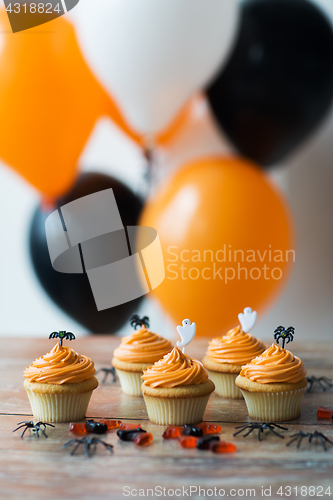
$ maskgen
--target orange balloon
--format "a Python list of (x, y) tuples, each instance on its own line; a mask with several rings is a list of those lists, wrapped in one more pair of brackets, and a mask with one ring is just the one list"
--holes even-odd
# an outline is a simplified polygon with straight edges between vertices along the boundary
[(77, 171), (77, 161), (97, 119), (107, 108), (108, 97), (88, 68), (81, 54), (75, 35), (74, 27), (62, 17), (54, 20), (49, 24), (18, 33), (12, 34), (7, 15), (3, 8), (0, 12), (1, 47), (0, 52), (0, 158), (19, 173), (41, 192), (50, 197), (60, 196), (73, 184)]
[[(263, 172), (245, 159), (216, 157), (203, 159), (189, 164), (176, 173), (169, 183), (163, 186), (147, 204), (143, 212), (140, 225), (154, 227), (157, 231), (162, 245), (166, 274), (163, 283), (151, 292), (157, 298), (176, 324), (181, 324), (182, 319), (189, 318), (197, 324), (197, 335), (212, 337), (225, 334), (228, 329), (238, 324), (238, 315), (246, 307), (251, 307), (260, 313), (281, 289), (295, 256), (294, 251), (290, 217), (282, 197)], [(277, 326), (272, 324), (272, 331)]]

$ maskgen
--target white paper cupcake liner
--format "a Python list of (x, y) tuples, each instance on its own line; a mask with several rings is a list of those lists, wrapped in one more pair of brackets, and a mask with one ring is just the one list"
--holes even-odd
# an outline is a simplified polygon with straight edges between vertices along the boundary
[(133, 396), (142, 396), (141, 388), (142, 382), (142, 378), (143, 372), (132, 372), (116, 369), (116, 372), (119, 379), (122, 390), (125, 394)]
[(267, 422), (271, 421), (273, 422), (291, 420), (299, 417), (301, 412), (301, 406), (302, 398), (306, 389), (304, 388), (293, 391), (270, 393), (260, 392), (251, 392), (244, 390), (240, 390), (243, 394), (248, 410), (249, 416), (258, 420), (262, 420)]
[(48, 422), (68, 422), (80, 420), (84, 418), (87, 410), (87, 408), (93, 391), (83, 393), (65, 394), (39, 394), (26, 389), (29, 399), (34, 418), (41, 421)]
[(219, 396), (226, 398), (243, 399), (243, 396), (239, 388), (236, 386), (235, 381), (238, 375), (239, 374), (230, 373), (214, 372), (216, 371), (207, 370), (210, 378), (214, 383), (215, 385), (215, 393)]
[(175, 425), (194, 424), (199, 423), (203, 420), (203, 416), (205, 411), (210, 394), (192, 398), (183, 398), (185, 399), (175, 398), (176, 399), (149, 396), (144, 394), (144, 399), (146, 404), (149, 420), (154, 423), (162, 425)]

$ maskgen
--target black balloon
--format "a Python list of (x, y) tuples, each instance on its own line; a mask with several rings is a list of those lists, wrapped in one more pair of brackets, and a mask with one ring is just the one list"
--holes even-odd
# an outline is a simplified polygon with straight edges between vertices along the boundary
[[(42, 207), (37, 207), (32, 220), (29, 236), (29, 244), (31, 260), (35, 272), (44, 289), (57, 305), (78, 322), (94, 333), (112, 333), (119, 329), (130, 317), (133, 312), (137, 310), (142, 298), (108, 309), (100, 311), (97, 310), (88, 279), (87, 274), (66, 274), (55, 271), (52, 267), (47, 246), (45, 228), (45, 221), (49, 214), (57, 208), (57, 207), (44, 211)], [(114, 192), (121, 218), (124, 226), (133, 226), (137, 225), (142, 206), (140, 199), (127, 187), (117, 180), (106, 175), (97, 173), (86, 173), (81, 175), (71, 191), (57, 202), (58, 207), (76, 199), (102, 190), (112, 188)], [(61, 325), (54, 325), (53, 328), (66, 328)]]
[(240, 33), (234, 50), (226, 67), (208, 89), (207, 94), (214, 116), (226, 134), (242, 154), (264, 165), (269, 165), (282, 159), (296, 147), (319, 123), (328, 111), (333, 95), (333, 32), (330, 24), (320, 9), (306, 0), (249, 0), (242, 3)]

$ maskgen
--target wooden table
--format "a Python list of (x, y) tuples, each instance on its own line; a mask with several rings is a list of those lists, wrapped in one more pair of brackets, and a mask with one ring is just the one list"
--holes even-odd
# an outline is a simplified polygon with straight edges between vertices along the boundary
[[(23, 385), (22, 370), (37, 357), (49, 351), (54, 346), (50, 339), (1, 339), (0, 390), (0, 498), (25, 500), (48, 499), (114, 499), (138, 496), (141, 488), (148, 498), (172, 498), (172, 489), (181, 498), (186, 498), (192, 485), (191, 498), (219, 498), (225, 489), (225, 496), (263, 498), (262, 489), (271, 488), (271, 498), (286, 498), (291, 486), (290, 498), (296, 496), (310, 498), (309, 491), (300, 488), (314, 486), (316, 494), (322, 493), (322, 498), (330, 498), (325, 492), (330, 485), (333, 496), (333, 446), (326, 452), (319, 446), (304, 442), (299, 451), (296, 446), (286, 447), (287, 439), (281, 439), (271, 434), (265, 435), (263, 441), (259, 443), (254, 433), (245, 439), (233, 436), (235, 425), (249, 421), (244, 400), (226, 400), (213, 395), (208, 404), (204, 420), (221, 424), (223, 429), (221, 439), (235, 443), (239, 449), (235, 454), (217, 455), (207, 451), (181, 448), (176, 440), (162, 440), (163, 427), (152, 424), (148, 421), (143, 398), (123, 395), (117, 383), (107, 382), (94, 391), (88, 410), (87, 417), (120, 419), (125, 422), (140, 422), (142, 427), (154, 435), (153, 445), (140, 449), (132, 443), (119, 442), (115, 430), (108, 433), (105, 440), (115, 446), (113, 455), (99, 447), (96, 455), (89, 459), (81, 452), (72, 457), (62, 445), (73, 436), (68, 430), (68, 424), (56, 424), (55, 429), (47, 430), (48, 439), (30, 436), (28, 430), (24, 439), (12, 431), (20, 420), (31, 420), (31, 410)], [(317, 420), (316, 414), (318, 405), (333, 407), (333, 391), (307, 393), (303, 399), (302, 417), (287, 424), (289, 431), (284, 433), (286, 438), (300, 430), (309, 431), (320, 430), (333, 440), (333, 424), (327, 420)], [(310, 375), (333, 377), (332, 345), (325, 343), (294, 343), (292, 347), (294, 353), (302, 358)], [(92, 336), (76, 340), (71, 344), (78, 352), (89, 355), (95, 362), (97, 368), (109, 366), (112, 351), (120, 340), (109, 336)], [(201, 360), (205, 350), (207, 340), (197, 340), (188, 347), (188, 354)], [(284, 496), (277, 494), (281, 485)], [(162, 488), (147, 492), (147, 488)]]

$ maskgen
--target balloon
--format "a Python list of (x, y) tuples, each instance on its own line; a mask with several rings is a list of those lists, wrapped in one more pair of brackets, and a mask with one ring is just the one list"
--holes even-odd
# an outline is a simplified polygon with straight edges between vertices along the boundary
[(105, 112), (107, 96), (88, 68), (81, 54), (77, 43), (73, 26), (63, 18), (52, 20), (52, 30), (45, 30), (45, 27), (17, 34), (5, 34), (11, 29), (5, 10), (1, 8), (0, 15), (1, 41), (0, 60), (0, 156), (1, 160), (12, 167), (34, 186), (47, 196), (54, 197), (61, 195), (74, 183), (77, 170), (77, 161), (99, 115)]
[(242, 154), (262, 164), (267, 165), (280, 161), (308, 136), (320, 122), (326, 114), (332, 101), (333, 91), (333, 32), (328, 20), (318, 7), (305, 0), (248, 0), (243, 3), (242, 10), (240, 35), (234, 51), (226, 67), (208, 89), (207, 95), (215, 118), (224, 131)]
[[(124, 324), (138, 307), (143, 297), (103, 311), (97, 310), (88, 279), (87, 274), (66, 274), (55, 271), (52, 267), (46, 240), (45, 227), (45, 221), (49, 214), (54, 211), (56, 207), (49, 208), (37, 207), (32, 219), (29, 236), (29, 245), (32, 264), (35, 272), (43, 288), (55, 303), (70, 316), (94, 333), (114, 333)], [(61, 206), (83, 196), (109, 188), (113, 188), (122, 221), (125, 226), (136, 225), (142, 206), (141, 201), (123, 184), (114, 178), (98, 173), (86, 173), (81, 175), (71, 191), (58, 201), (57, 206)]]
[(161, 303), (176, 325), (185, 317), (197, 323), (197, 334), (211, 336), (224, 334), (230, 328), (238, 324), (237, 315), (249, 306), (260, 313), (277, 294), (285, 280), (294, 257), (291, 225), (286, 207), (280, 195), (259, 168), (241, 158), (213, 157), (192, 162), (176, 173), (169, 183), (165, 184), (145, 206), (140, 221), (140, 225), (153, 227), (157, 230), (163, 251), (166, 273), (165, 281), (151, 292)]
[(92, 14), (90, 0), (81, 0), (76, 12), (77, 18), (76, 22), (78, 37), (84, 54), (90, 66), (105, 88), (116, 100), (129, 124), (141, 134), (154, 134), (163, 131), (192, 94), (206, 84), (225, 61), (229, 53), (236, 32), (238, 15), (238, 5), (236, 0), (216, 0), (209, 2), (202, 0), (100, 0)]

